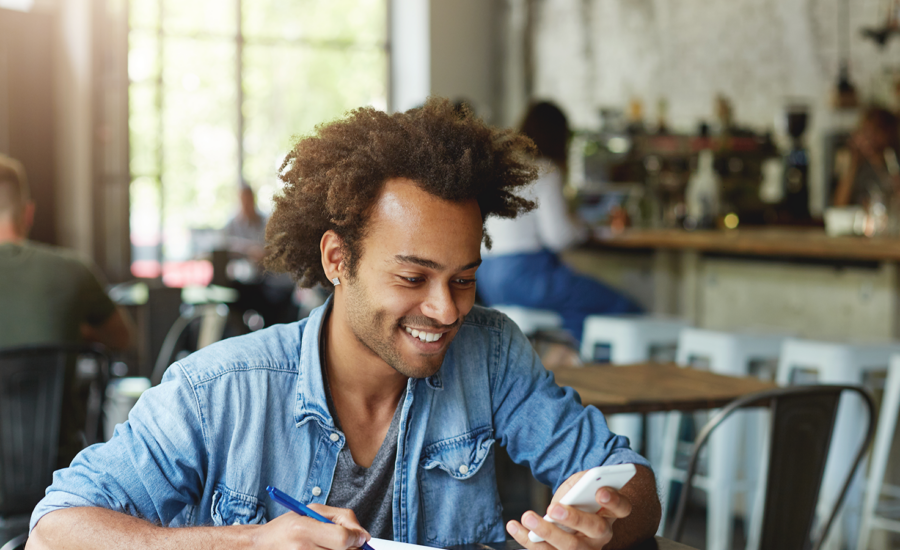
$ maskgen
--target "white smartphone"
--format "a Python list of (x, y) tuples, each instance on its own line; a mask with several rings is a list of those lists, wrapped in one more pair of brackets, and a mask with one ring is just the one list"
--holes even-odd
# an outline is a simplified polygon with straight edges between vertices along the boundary
[[(636, 473), (635, 464), (618, 464), (620, 465), (602, 466), (593, 468), (587, 471), (576, 483), (558, 502), (589, 513), (596, 513), (601, 507), (596, 498), (596, 492), (604, 486), (616, 490), (621, 490)], [(543, 538), (533, 532), (529, 532), (529, 539), (533, 542), (544, 542)], [(556, 523), (549, 515), (545, 515), (543, 519), (552, 523)], [(561, 529), (571, 532), (570, 528), (560, 525)]]

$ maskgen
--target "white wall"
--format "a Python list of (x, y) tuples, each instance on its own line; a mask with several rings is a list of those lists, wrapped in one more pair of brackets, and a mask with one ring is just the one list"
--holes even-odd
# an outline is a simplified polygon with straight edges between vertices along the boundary
[[(809, 144), (813, 154), (813, 168), (819, 168), (819, 135), (830, 116), (829, 100), (838, 73), (838, 0), (605, 0), (545, 0), (537, 4), (535, 95), (556, 100), (568, 112), (576, 127), (596, 128), (600, 106), (625, 107), (632, 96), (642, 99), (647, 117), (655, 118), (658, 99), (668, 100), (670, 124), (680, 130), (694, 131), (699, 120), (713, 120), (713, 99), (720, 93), (732, 99), (738, 123), (761, 129), (771, 127), (787, 101), (800, 98), (809, 102), (814, 109)], [(900, 71), (900, 41), (896, 37), (883, 52), (860, 37), (859, 27), (880, 24), (882, 0), (851, 0), (851, 73), (863, 97), (884, 96), (886, 70)]]
[(478, 115), (489, 121), (496, 119), (495, 100), (501, 77), (497, 72), (497, 56), (498, 24), (496, 0), (431, 0), (430, 21), (430, 37), (431, 51), (430, 62), (431, 94), (447, 97), (452, 100), (465, 99), (471, 103)]
[(422, 104), (429, 94), (430, 84), (429, 0), (389, 0), (389, 30), (391, 46), (389, 111), (404, 111)]
[(93, 149), (92, 70), (93, 53), (92, 48), (92, 0), (64, 0), (57, 3), (57, 16), (60, 32), (55, 66), (57, 111), (56, 125), (57, 185), (57, 229), (60, 245), (76, 249), (86, 255), (93, 256)]

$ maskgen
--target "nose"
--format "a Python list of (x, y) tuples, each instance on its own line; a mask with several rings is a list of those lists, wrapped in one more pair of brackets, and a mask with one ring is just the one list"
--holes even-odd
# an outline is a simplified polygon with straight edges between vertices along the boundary
[(459, 309), (454, 299), (453, 294), (448, 284), (435, 282), (431, 287), (422, 308), (425, 315), (443, 325), (450, 325), (455, 324), (459, 316)]

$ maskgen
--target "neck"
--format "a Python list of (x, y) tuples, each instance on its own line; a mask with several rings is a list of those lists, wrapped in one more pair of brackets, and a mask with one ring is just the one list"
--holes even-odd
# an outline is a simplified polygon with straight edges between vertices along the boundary
[(388, 406), (393, 409), (406, 387), (408, 378), (398, 372), (365, 346), (358, 341), (346, 320), (345, 313), (335, 295), (331, 312), (327, 317), (323, 328), (326, 332), (323, 341), (325, 348), (322, 354), (325, 358), (331, 392), (335, 402), (348, 400), (370, 410)]
[(24, 241), (24, 237), (17, 229), (14, 223), (0, 220), (0, 244), (9, 243), (19, 243)]

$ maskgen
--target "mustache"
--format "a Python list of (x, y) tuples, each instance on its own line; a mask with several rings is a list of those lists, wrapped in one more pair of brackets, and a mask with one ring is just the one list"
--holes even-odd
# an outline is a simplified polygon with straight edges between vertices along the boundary
[(423, 316), (408, 316), (400, 319), (399, 324), (404, 326), (408, 326), (422, 328), (431, 328), (439, 330), (451, 330), (456, 328), (462, 324), (464, 317), (459, 318), (456, 322), (448, 325), (441, 324), (430, 318)]

